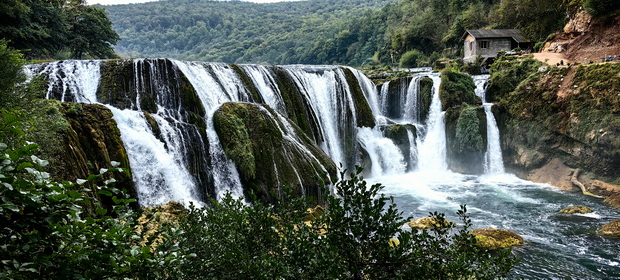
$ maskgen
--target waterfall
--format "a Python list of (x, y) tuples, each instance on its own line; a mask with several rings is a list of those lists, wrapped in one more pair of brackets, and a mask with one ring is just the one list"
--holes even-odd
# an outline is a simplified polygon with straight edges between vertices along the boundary
[(320, 67), (312, 71), (308, 71), (301, 66), (288, 66), (285, 69), (293, 78), (305, 99), (307, 100), (318, 119), (318, 124), (324, 138), (324, 141), (319, 145), (330, 157), (337, 164), (342, 164), (347, 168), (351, 167), (345, 153), (345, 145), (354, 145), (353, 141), (348, 143), (347, 138), (356, 139), (350, 135), (354, 133), (353, 129), (356, 125), (355, 110), (353, 103), (353, 98), (342, 70), (338, 68)]
[[(29, 76), (44, 74), (49, 80), (47, 97), (70, 102), (103, 103), (111, 110), (118, 125), (128, 154), (140, 202), (144, 205), (157, 205), (171, 200), (188, 201), (201, 201), (205, 194), (220, 198), (225, 192), (232, 192), (234, 197), (244, 197), (243, 187), (235, 164), (226, 156), (214, 127), (213, 115), (225, 102), (245, 102), (262, 103), (261, 111), (275, 121), (287, 144), (285, 154), (292, 155), (296, 150), (307, 160), (313, 160), (313, 155), (304, 146), (292, 124), (286, 120), (291, 104), (281, 90), (280, 79), (289, 79), (303, 107), (311, 117), (317, 131), (316, 144), (335, 162), (349, 168), (361, 162), (362, 158), (371, 164), (367, 174), (373, 177), (401, 174), (412, 171), (447, 171), (445, 128), (439, 95), (440, 74), (418, 73), (409, 78), (387, 82), (378, 90), (372, 81), (356, 69), (347, 68), (353, 73), (373, 113), (377, 124), (376, 128), (357, 128), (355, 102), (343, 68), (332, 66), (286, 66), (232, 65), (220, 63), (190, 62), (172, 60), (136, 59), (127, 61), (105, 61), (105, 67), (121, 67), (132, 74), (123, 87), (111, 89), (121, 92), (111, 98), (109, 91), (103, 92), (105, 85), (100, 84), (103, 61), (67, 61), (27, 66)], [(503, 173), (498, 130), (490, 110), (490, 104), (485, 104), (488, 128), (488, 148), (484, 171), (489, 174)], [(427, 119), (420, 120), (421, 103), (420, 80), (429, 76), (433, 82), (432, 98)], [(474, 76), (477, 89), (476, 94), (484, 98), (484, 84), (488, 81), (488, 76)], [(398, 131), (399, 135), (386, 137), (386, 129)], [(198, 123), (191, 118), (199, 111), (202, 118)], [(186, 96), (195, 91), (196, 98)], [(358, 148), (364, 149), (365, 153), (359, 153)]]
[(371, 177), (394, 174), (403, 174), (406, 170), (406, 164), (404, 156), (391, 139), (383, 137), (381, 130), (364, 127), (359, 129), (358, 134), (358, 140), (361, 146), (369, 155), (371, 163)]
[(503, 174), (504, 170), (499, 131), (495, 118), (491, 110), (493, 103), (486, 103), (486, 88), (490, 75), (474, 75), (472, 77), (476, 86), (475, 93), (478, 96), (482, 99), (484, 110), (485, 110), (487, 126), (487, 150), (485, 154), (484, 167), (484, 171), (486, 175)]
[[(191, 201), (198, 202), (200, 198), (196, 180), (190, 173), (184, 162), (189, 151), (185, 145), (190, 142), (188, 138), (197, 138), (188, 136), (193, 133), (198, 134), (197, 131), (186, 130), (184, 126), (177, 120), (178, 116), (165, 108), (165, 104), (158, 104), (158, 112), (153, 117), (160, 129), (160, 140), (154, 135), (143, 113), (128, 109), (122, 110), (109, 105), (105, 105), (113, 112), (113, 119), (117, 122), (129, 159), (139, 201), (146, 206), (158, 205), (171, 200), (187, 202)], [(97, 97), (97, 91), (100, 81), (100, 61), (65, 61), (46, 64), (43, 69), (37, 69), (37, 65), (32, 66), (29, 72), (47, 75), (49, 82), (46, 97), (67, 101), (86, 103), (99, 103)], [(146, 86), (145, 77), (135, 74), (141, 78), (133, 77), (137, 88)], [(146, 60), (134, 60), (133, 65), (135, 73), (142, 73), (139, 69)], [(140, 102), (136, 99), (131, 102), (137, 106)], [(156, 73), (152, 67), (150, 73)]]
[(420, 113), (421, 111), (419, 103), (420, 103), (420, 88), (419, 90), (420, 79), (424, 76), (416, 75), (411, 80), (407, 89), (406, 94), (404, 105), (404, 109), (401, 118), (403, 120), (412, 123), (420, 123)]
[(446, 142), (444, 118), (445, 113), (441, 109), (441, 103), (439, 95), (439, 87), (441, 80), (439, 75), (432, 75), (430, 76), (433, 81), (433, 93), (427, 122), (427, 131), (418, 150), (418, 169), (421, 171), (447, 171), (446, 154)]
[[(212, 116), (219, 106), (227, 102), (247, 101), (247, 93), (240, 91), (236, 85), (241, 83), (234, 72), (229, 68), (222, 64), (207, 64), (196, 62), (183, 62), (174, 60), (175, 65), (183, 72), (196, 91), (206, 111), (207, 136), (209, 144), (210, 164), (212, 177), (217, 199), (221, 198), (226, 192), (231, 192), (232, 197), (243, 197), (243, 189), (240, 181), (238, 172), (235, 167), (233, 162), (227, 158), (222, 147), (214, 127)], [(240, 100), (241, 96), (245, 100)]]
[(485, 102), (484, 107), (486, 115), (487, 127), (487, 151), (485, 155), (485, 160), (484, 167), (485, 173), (490, 175), (495, 174), (501, 174), (505, 173), (504, 168), (502, 154), (500, 143), (500, 136), (498, 127), (495, 119), (491, 109), (492, 104), (486, 103)]

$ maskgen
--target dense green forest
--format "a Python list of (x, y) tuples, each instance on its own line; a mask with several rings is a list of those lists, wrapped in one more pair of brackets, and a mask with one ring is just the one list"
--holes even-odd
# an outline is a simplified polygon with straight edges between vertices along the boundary
[(169, 0), (141, 4), (106, 6), (109, 15), (122, 39), (116, 47), (120, 54), (131, 57), (144, 56), (167, 57), (189, 60), (217, 61), (233, 63), (310, 64), (342, 64), (358, 66), (375, 63), (397, 64), (406, 52), (410, 52), (408, 66), (429, 65), (439, 57), (457, 57), (459, 53), (460, 38), (466, 29), (493, 28), (520, 28), (534, 42), (544, 41), (549, 35), (561, 29), (567, 19), (567, 11), (581, 1), (555, 0), (546, 1), (524, 0), (376, 0), (372, 1), (354, 0), (341, 1), (329, 0), (316, 0), (262, 4), (235, 1), (231, 2), (187, 0)]
[[(324, 0), (263, 4), (235, 1), (231, 2), (182, 0), (172, 0), (140, 4), (105, 6), (116, 30), (123, 39), (118, 43), (117, 51), (126, 56), (145, 56), (168, 57), (190, 60), (286, 64), (293, 63), (344, 63), (349, 61), (339, 61), (338, 55), (326, 52), (324, 38), (339, 38), (339, 45), (333, 47), (350, 50), (356, 64), (361, 64), (366, 56), (373, 54), (375, 50), (371, 43), (371, 50), (363, 50), (365, 44), (349, 46), (357, 40), (352, 40), (348, 25), (351, 19), (360, 18), (395, 0)], [(370, 40), (383, 34), (379, 30), (368, 30)], [(353, 54), (358, 51), (365, 56)]]

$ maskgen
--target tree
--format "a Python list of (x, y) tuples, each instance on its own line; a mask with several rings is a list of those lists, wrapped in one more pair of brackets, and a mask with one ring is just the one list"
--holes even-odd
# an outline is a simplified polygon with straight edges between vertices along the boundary
[(5, 40), (0, 40), (0, 94), (3, 95), (9, 94), (15, 87), (16, 84), (22, 81), (24, 77), (23, 74), (22, 68), (25, 63), (23, 56), (20, 52), (11, 48), (7, 46), (8, 42)]
[(80, 59), (85, 55), (97, 58), (111, 58), (116, 57), (115, 53), (112, 47), (120, 38), (118, 34), (112, 29), (112, 23), (107, 17), (105, 12), (102, 8), (91, 6), (84, 6), (81, 0), (71, 1), (70, 7), (67, 10), (70, 26), (70, 35), (68, 39), (68, 44), (73, 53), (73, 57)]

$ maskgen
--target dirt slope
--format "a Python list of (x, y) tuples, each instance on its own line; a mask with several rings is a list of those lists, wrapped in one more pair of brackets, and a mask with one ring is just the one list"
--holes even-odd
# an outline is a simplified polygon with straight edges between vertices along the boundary
[(602, 62), (602, 58), (611, 55), (617, 55), (618, 57), (616, 61), (620, 61), (620, 15), (604, 20), (594, 20), (585, 10), (581, 10), (575, 14), (564, 28), (564, 33), (557, 33), (541, 50), (541, 54), (536, 57), (542, 61), (548, 58), (548, 64), (554, 64), (555, 60), (564, 59), (564, 63), (571, 62), (576, 62), (586, 64), (592, 62)]

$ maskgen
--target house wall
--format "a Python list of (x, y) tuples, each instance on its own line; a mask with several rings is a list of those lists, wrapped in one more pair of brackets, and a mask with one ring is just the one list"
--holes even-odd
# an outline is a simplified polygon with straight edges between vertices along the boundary
[[(469, 63), (474, 62), (477, 56), (483, 57), (495, 57), (499, 51), (507, 51), (512, 49), (511, 43), (513, 39), (509, 38), (485, 39), (481, 39), (477, 40), (470, 35), (468, 35), (464, 41), (464, 62)], [(488, 42), (488, 48), (481, 48), (481, 42), (486, 42), (484, 41)]]

